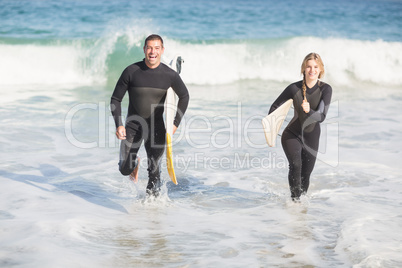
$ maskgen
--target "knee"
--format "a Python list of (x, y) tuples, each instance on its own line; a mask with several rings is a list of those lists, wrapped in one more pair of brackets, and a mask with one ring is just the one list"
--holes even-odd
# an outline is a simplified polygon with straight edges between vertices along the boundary
[(132, 171), (122, 167), (120, 167), (119, 170), (122, 175), (126, 176), (130, 175)]
[(131, 172), (130, 171), (122, 170), (120, 169), (121, 174), (125, 176), (127, 176), (131, 174)]
[(122, 175), (127, 176), (131, 174), (137, 165), (137, 161), (135, 161), (130, 163), (124, 162), (120, 162), (119, 165), (119, 170)]

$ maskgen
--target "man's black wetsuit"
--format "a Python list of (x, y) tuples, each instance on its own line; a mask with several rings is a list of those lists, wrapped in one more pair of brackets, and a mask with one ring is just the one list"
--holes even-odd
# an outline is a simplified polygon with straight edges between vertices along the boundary
[(306, 87), (306, 94), (307, 100), (310, 104), (310, 113), (305, 113), (302, 107), (303, 98), (302, 87), (302, 81), (298, 81), (288, 86), (273, 103), (269, 111), (271, 113), (289, 99), (293, 99), (294, 112), (294, 116), (283, 132), (281, 141), (284, 151), (289, 162), (289, 173), (288, 177), (292, 199), (299, 198), (302, 193), (306, 193), (309, 186), (310, 176), (313, 170), (318, 152), (320, 132), (320, 123), (325, 120), (330, 104), (332, 93), (332, 88), (327, 84), (319, 81), (311, 88)]
[(160, 178), (160, 163), (165, 147), (166, 132), (163, 119), (164, 106), (167, 90), (170, 86), (179, 97), (177, 113), (174, 121), (174, 125), (178, 127), (187, 108), (189, 100), (188, 90), (177, 72), (162, 63), (157, 67), (153, 69), (149, 68), (143, 60), (127, 67), (123, 72), (117, 83), (111, 98), (111, 110), (117, 128), (123, 125), (121, 114), (121, 102), (126, 92), (128, 92), (129, 98), (129, 103), (128, 112), (125, 124), (126, 132), (126, 140), (121, 141), (119, 169), (123, 175), (129, 175), (138, 164), (137, 153), (142, 142), (144, 142), (148, 160), (148, 169), (149, 179), (146, 192), (156, 194), (159, 190), (161, 185)]

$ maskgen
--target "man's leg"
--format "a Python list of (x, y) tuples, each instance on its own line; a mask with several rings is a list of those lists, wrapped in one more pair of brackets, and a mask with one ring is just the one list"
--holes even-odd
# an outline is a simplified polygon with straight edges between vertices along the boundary
[(166, 133), (163, 121), (158, 123), (154, 124), (154, 129), (149, 132), (150, 134), (145, 142), (145, 148), (147, 153), (148, 161), (148, 169), (149, 179), (147, 187), (147, 193), (151, 195), (158, 196), (161, 186), (161, 180), (160, 176), (161, 172), (161, 162), (165, 149), (166, 137)]
[(138, 165), (137, 154), (142, 142), (142, 132), (140, 126), (131, 124), (127, 124), (126, 129), (126, 140), (121, 140), (120, 152), (120, 156), (119, 169), (122, 174), (126, 176), (130, 175)]

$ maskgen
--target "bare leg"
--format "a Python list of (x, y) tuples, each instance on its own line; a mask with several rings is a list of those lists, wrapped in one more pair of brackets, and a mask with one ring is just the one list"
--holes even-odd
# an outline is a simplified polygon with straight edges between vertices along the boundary
[(133, 181), (135, 183), (139, 182), (138, 181), (138, 173), (139, 169), (140, 159), (141, 158), (137, 157), (137, 164), (133, 171), (129, 176), (129, 179)]

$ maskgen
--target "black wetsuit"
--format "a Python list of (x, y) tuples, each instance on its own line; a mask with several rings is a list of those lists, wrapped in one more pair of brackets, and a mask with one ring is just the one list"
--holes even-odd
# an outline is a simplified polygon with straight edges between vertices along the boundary
[(302, 87), (302, 81), (298, 81), (288, 86), (280, 95), (271, 106), (269, 113), (273, 112), (277, 108), (289, 99), (293, 99), (294, 112), (294, 116), (283, 132), (281, 141), (284, 151), (289, 162), (289, 173), (288, 177), (292, 199), (298, 199), (302, 193), (306, 193), (309, 186), (310, 176), (313, 170), (318, 152), (320, 132), (320, 123), (325, 120), (330, 104), (332, 93), (332, 88), (327, 84), (319, 81), (311, 88), (306, 87), (306, 94), (307, 100), (310, 104), (310, 113), (305, 113), (302, 107), (303, 98)]
[(187, 108), (189, 100), (188, 90), (177, 72), (162, 63), (156, 68), (152, 69), (147, 67), (144, 60), (127, 67), (123, 72), (117, 83), (111, 98), (111, 110), (116, 126), (116, 128), (123, 125), (121, 114), (121, 102), (126, 92), (128, 92), (129, 98), (129, 104), (127, 116), (125, 124), (126, 132), (126, 140), (121, 141), (119, 169), (123, 175), (129, 175), (138, 164), (137, 153), (142, 142), (144, 142), (148, 160), (148, 171), (149, 179), (147, 187), (147, 193), (158, 194), (161, 185), (160, 176), (160, 163), (165, 147), (166, 132), (163, 119), (164, 106), (167, 90), (171, 86), (179, 98), (177, 113), (174, 121), (174, 125), (178, 127)]

